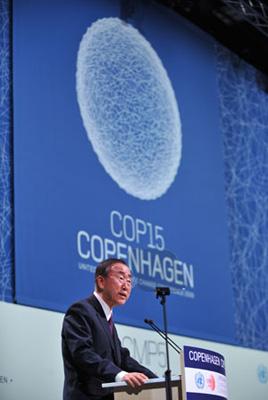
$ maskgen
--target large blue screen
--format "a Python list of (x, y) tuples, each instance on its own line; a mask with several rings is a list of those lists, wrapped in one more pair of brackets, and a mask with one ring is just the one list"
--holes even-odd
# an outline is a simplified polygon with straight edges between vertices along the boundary
[(116, 322), (144, 327), (143, 319), (147, 316), (162, 325), (162, 311), (154, 292), (155, 286), (168, 286), (172, 290), (167, 302), (169, 330), (175, 333), (228, 342), (234, 342), (233, 304), (229, 264), (223, 173), (223, 166), (213, 41), (179, 17), (158, 6), (137, 1), (137, 8), (124, 23), (119, 1), (47, 0), (21, 2), (16, 0), (13, 7), (14, 19), (14, 107), (16, 298), (19, 303), (62, 311), (72, 302), (89, 294), (94, 286), (94, 268), (105, 257), (118, 257), (128, 260), (135, 281), (132, 296), (126, 306), (116, 311)]

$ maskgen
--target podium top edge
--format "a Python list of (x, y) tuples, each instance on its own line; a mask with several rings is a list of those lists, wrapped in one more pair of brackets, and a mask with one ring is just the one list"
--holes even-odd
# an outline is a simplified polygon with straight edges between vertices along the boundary
[[(149, 380), (145, 382), (145, 384), (140, 387), (139, 386), (139, 390), (143, 390), (156, 388), (160, 388), (165, 386), (165, 378), (159, 377), (161, 378), (157, 378), (147, 379)], [(114, 390), (114, 392), (125, 391), (127, 391), (127, 388), (131, 390), (133, 390), (128, 386), (126, 382), (109, 382), (111, 383), (106, 383), (102, 384), (102, 388), (109, 388)], [(179, 375), (175, 375), (177, 376), (171, 376), (171, 386), (178, 386), (181, 380), (181, 376)]]

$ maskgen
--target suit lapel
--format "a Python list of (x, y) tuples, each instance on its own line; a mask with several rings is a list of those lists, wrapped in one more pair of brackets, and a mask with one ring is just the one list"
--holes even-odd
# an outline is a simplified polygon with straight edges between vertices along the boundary
[(114, 331), (112, 336), (111, 334), (109, 324), (106, 318), (105, 314), (101, 305), (97, 299), (93, 294), (88, 300), (91, 305), (95, 308), (97, 317), (101, 324), (104, 331), (108, 338), (113, 351), (113, 353), (115, 357), (116, 364), (119, 365), (121, 364), (120, 350), (119, 347), (118, 339), (115, 326), (114, 327)]
[(114, 325), (113, 336), (115, 349), (115, 353), (117, 361), (117, 365), (120, 366), (121, 366), (121, 356), (120, 347), (120, 343), (117, 332), (116, 328)]

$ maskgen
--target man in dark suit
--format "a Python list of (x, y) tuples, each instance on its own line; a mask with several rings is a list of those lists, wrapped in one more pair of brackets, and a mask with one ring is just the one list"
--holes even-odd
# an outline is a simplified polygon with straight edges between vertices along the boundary
[(147, 379), (157, 377), (154, 373), (141, 365), (130, 356), (128, 349), (122, 347), (115, 327), (112, 322), (112, 310), (114, 306), (123, 305), (129, 298), (131, 291), (131, 271), (124, 261), (116, 259), (107, 259), (97, 266), (95, 276), (95, 290), (92, 296), (73, 304), (68, 310), (64, 318), (62, 333), (62, 349), (65, 378), (63, 399), (68, 400), (113, 400), (113, 395), (110, 390), (101, 388), (102, 382), (125, 381), (130, 387), (137, 388), (145, 383)]

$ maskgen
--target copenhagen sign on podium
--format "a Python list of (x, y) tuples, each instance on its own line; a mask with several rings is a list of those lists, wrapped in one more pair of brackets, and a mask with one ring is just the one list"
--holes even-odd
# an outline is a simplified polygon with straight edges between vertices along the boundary
[(227, 384), (225, 372), (225, 364), (224, 357), (220, 354), (210, 350), (194, 347), (184, 346), (181, 359), (182, 363), (181, 369), (182, 393), (183, 400), (223, 400), (228, 399), (227, 390)]

